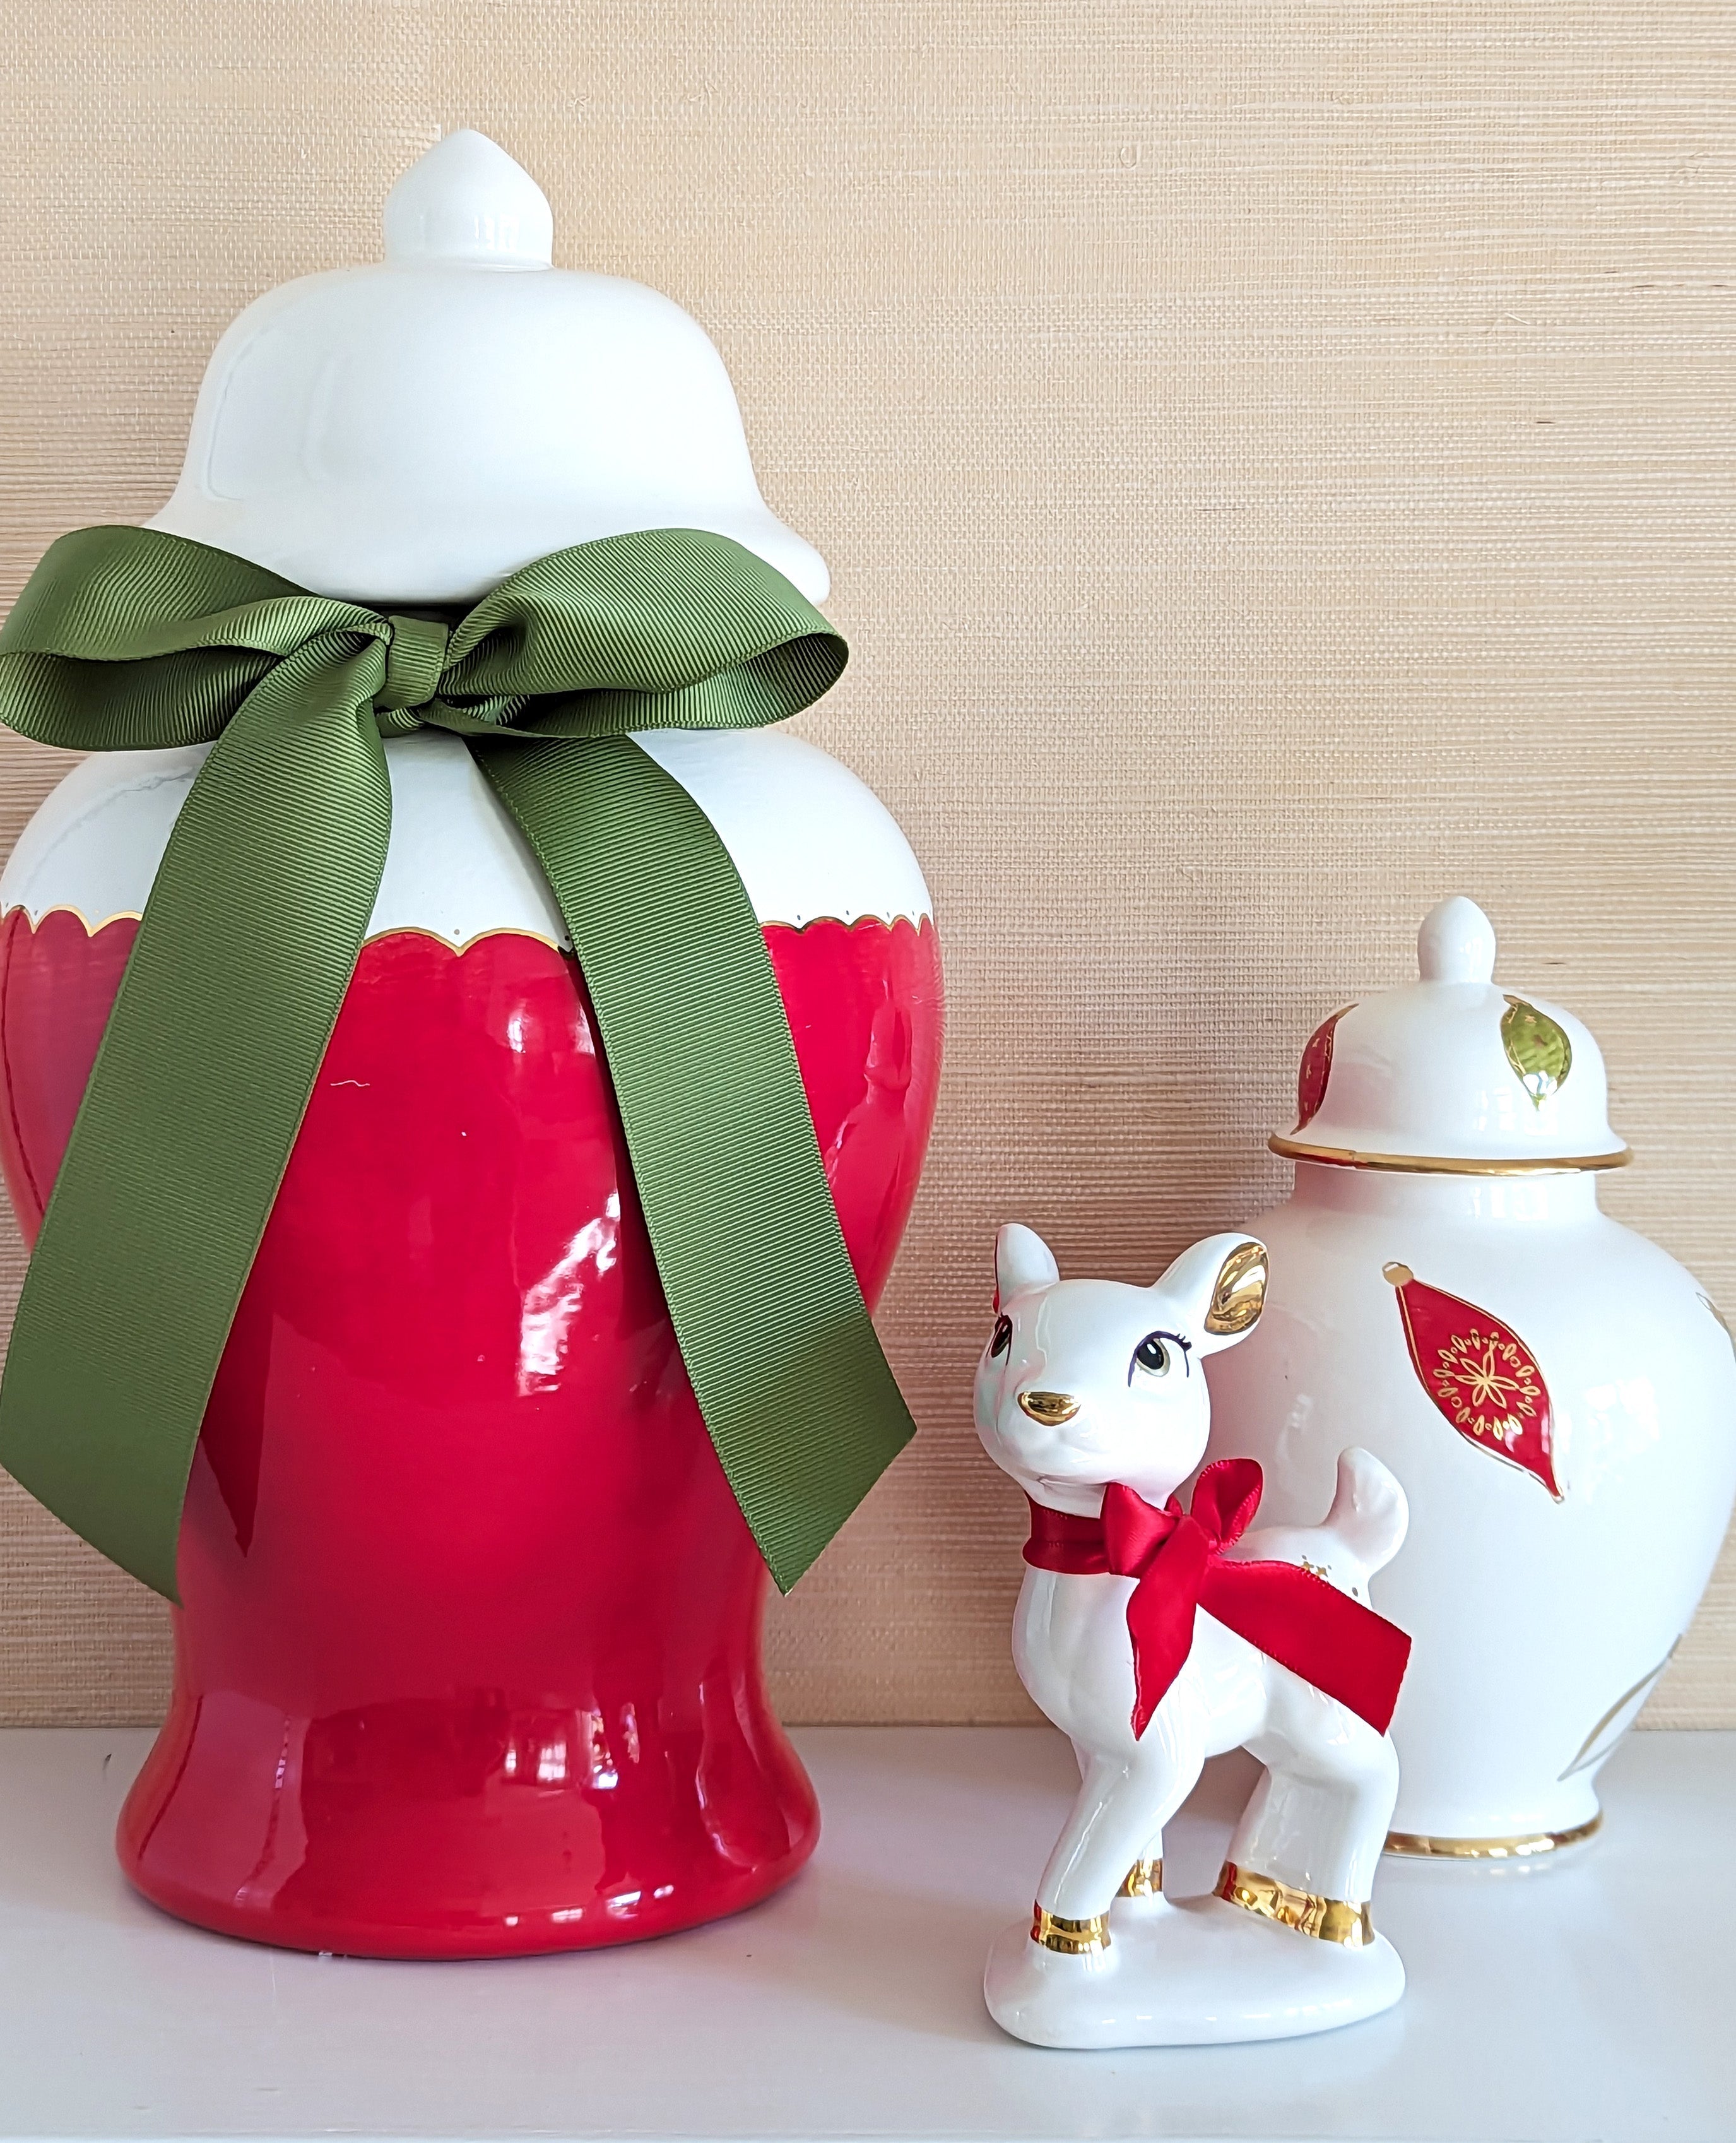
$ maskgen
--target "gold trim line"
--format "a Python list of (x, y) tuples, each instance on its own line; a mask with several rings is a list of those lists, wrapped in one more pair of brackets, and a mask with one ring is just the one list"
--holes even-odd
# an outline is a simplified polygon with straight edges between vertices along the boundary
[[(512, 924), (490, 925), (460, 940), (432, 927), (412, 923), (393, 923), (378, 931), (372, 931), (364, 938), (364, 944), (375, 943), (388, 937), (414, 935), (439, 944), (453, 953), (462, 954), (488, 937), (509, 936), (527, 938), (561, 953), (570, 953), (571, 948), (542, 931)], [(142, 921), (141, 911), (114, 910), (95, 922), (81, 908), (72, 903), (55, 903), (33, 916), (26, 903), (20, 902), (0, 910), (0, 923), (16, 913), (23, 913), (33, 933), (52, 914), (71, 915), (83, 926), (87, 937), (93, 938), (115, 923), (125, 920)]]
[(1129, 1898), (1161, 1897), (1163, 1863), (1160, 1857), (1143, 1856), (1132, 1865), (1125, 1878), (1119, 1894)]
[(1493, 1159), (1393, 1155), (1313, 1146), (1273, 1132), (1266, 1141), (1270, 1150), (1283, 1157), (1343, 1167), (1396, 1172), (1510, 1177), (1601, 1170), (1628, 1166), (1634, 1156), (1627, 1146), (1610, 1153), (1588, 1156)]
[[(370, 932), (364, 943), (372, 943), (383, 937), (403, 933), (425, 936), (456, 951), (466, 951), (485, 938), (500, 934), (527, 937), (561, 952), (571, 952), (571, 945), (528, 926), (491, 923), (459, 940), (433, 927), (414, 923), (390, 923), (381, 930)], [(900, 922), (908, 922), (918, 933), (924, 926), (935, 928), (932, 911), (903, 908), (890, 917), (865, 911), (853, 918), (819, 912), (801, 923), (779, 917), (759, 917), (760, 928), (775, 928), (799, 933), (818, 923), (832, 923), (849, 932), (870, 924), (891, 931)], [(114, 921), (142, 921), (142, 911), (116, 909), (94, 922), (76, 903), (54, 902), (37, 914), (26, 900), (17, 900), (0, 909), (0, 923), (14, 913), (23, 912), (33, 932), (50, 914), (66, 913), (76, 918), (92, 938)]]
[(1106, 1913), (1084, 1919), (1071, 1919), (1049, 1913), (1038, 1904), (1034, 1906), (1031, 1938), (1042, 1947), (1064, 1955), (1088, 1955), (1105, 1950), (1110, 1945), (1109, 1923)]
[(1352, 1948), (1369, 1946), (1376, 1938), (1368, 1905), (1328, 1898), (1295, 1888), (1274, 1878), (1239, 1868), (1226, 1861), (1214, 1893), (1216, 1897), (1302, 1933)]
[[(1567, 1768), (1557, 1778), (1560, 1784), (1588, 1766), (1586, 1762), (1598, 1741), (1615, 1719), (1630, 1703), (1648, 1691), (1669, 1666), (1682, 1640), (1679, 1636), (1659, 1664), (1630, 1687), (1610, 1706), (1583, 1741)], [(1722, 1324), (1724, 1320), (1715, 1309), (1712, 1312)], [(1731, 1335), (1733, 1349), (1736, 1349), (1736, 1335)]]
[(37, 914), (32, 913), (27, 902), (17, 901), (0, 911), (0, 923), (15, 913), (22, 913), (32, 933), (52, 914), (70, 915), (82, 925), (87, 936), (92, 938), (113, 922), (125, 920), (142, 921), (142, 911), (116, 910), (93, 923), (81, 908), (68, 903), (53, 903)]
[(1394, 1832), (1387, 1834), (1384, 1851), (1394, 1856), (1497, 1860), (1538, 1857), (1579, 1844), (1599, 1831), (1603, 1819), (1600, 1811), (1585, 1823), (1562, 1831), (1503, 1837), (1452, 1838)]

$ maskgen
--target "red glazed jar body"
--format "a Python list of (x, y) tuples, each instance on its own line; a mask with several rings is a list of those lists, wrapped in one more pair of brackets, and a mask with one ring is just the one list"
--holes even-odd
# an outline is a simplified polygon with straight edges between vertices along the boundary
[[(167, 1723), (123, 1811), (119, 1850), (131, 1879), (166, 1909), (224, 1932), (305, 1948), (386, 1956), (471, 1957), (591, 1946), (665, 1932), (747, 1906), (795, 1872), (818, 1835), (814, 1795), (768, 1705), (759, 1660), (764, 1572), (694, 1403), (655, 1277), (616, 1108), (576, 963), (495, 890), (479, 893), (507, 923), (453, 937), (414, 924), (378, 930), (365, 945), (225, 1355), (195, 1459), (181, 1541), (174, 1698)], [(915, 1189), (937, 1085), (942, 1000), (932, 925), (925, 913), (766, 918), (765, 932), (846, 1240), (871, 1304), (884, 1283)], [(26, 1231), (33, 1235), (136, 925), (42, 899), (53, 879), (20, 848), (36, 888), (0, 925), (0, 1047), (8, 1096), (0, 1153)], [(428, 816), (394, 760), (395, 843), (448, 869), (477, 798)], [(764, 915), (753, 827), (689, 766), (683, 776), (720, 823)]]

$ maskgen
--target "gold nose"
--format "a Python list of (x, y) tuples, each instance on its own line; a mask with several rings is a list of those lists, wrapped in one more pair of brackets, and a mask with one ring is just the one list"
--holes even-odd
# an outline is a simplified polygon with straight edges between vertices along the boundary
[(1071, 1394), (1041, 1390), (1022, 1392), (1018, 1397), (1018, 1405), (1028, 1416), (1041, 1423), (1051, 1424), (1067, 1421), (1078, 1413), (1081, 1403)]

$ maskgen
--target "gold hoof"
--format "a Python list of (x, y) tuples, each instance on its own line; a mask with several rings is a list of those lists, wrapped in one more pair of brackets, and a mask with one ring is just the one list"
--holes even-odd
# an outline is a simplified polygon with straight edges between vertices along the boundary
[(1226, 1861), (1214, 1894), (1220, 1898), (1302, 1933), (1350, 1948), (1367, 1947), (1374, 1941), (1374, 1932), (1368, 1904), (1330, 1898), (1295, 1888), (1274, 1878), (1241, 1868)]
[(1128, 1898), (1149, 1898), (1162, 1896), (1162, 1861), (1160, 1857), (1142, 1857), (1133, 1864), (1124, 1880), (1120, 1894)]
[(1071, 1919), (1047, 1913), (1039, 1905), (1034, 1906), (1031, 1939), (1042, 1947), (1065, 1955), (1086, 1955), (1104, 1951), (1110, 1945), (1107, 1914), (1081, 1919)]

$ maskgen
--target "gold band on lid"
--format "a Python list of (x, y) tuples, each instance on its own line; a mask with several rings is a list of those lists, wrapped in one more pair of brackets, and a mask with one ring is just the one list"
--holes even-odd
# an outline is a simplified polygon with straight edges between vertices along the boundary
[(1601, 1827), (1601, 1811), (1585, 1823), (1560, 1831), (1505, 1837), (1452, 1838), (1393, 1832), (1387, 1834), (1384, 1851), (1395, 1856), (1496, 1860), (1537, 1857), (1570, 1847), (1590, 1837)]
[(1214, 1893), (1220, 1898), (1302, 1933), (1350, 1948), (1366, 1947), (1375, 1939), (1368, 1904), (1330, 1898), (1298, 1889), (1269, 1876), (1238, 1868), (1234, 1863), (1226, 1862)]
[(1627, 1146), (1608, 1153), (1587, 1156), (1491, 1159), (1398, 1155), (1313, 1146), (1275, 1132), (1268, 1137), (1269, 1149), (1286, 1158), (1343, 1167), (1399, 1172), (1508, 1177), (1569, 1173), (1613, 1169), (1628, 1165), (1634, 1156)]
[(1108, 1916), (1105, 1914), (1083, 1919), (1071, 1919), (1049, 1913), (1038, 1904), (1034, 1907), (1031, 1939), (1042, 1947), (1065, 1955), (1091, 1954), (1108, 1948), (1110, 1942)]
[(1130, 1898), (1147, 1898), (1162, 1895), (1162, 1877), (1163, 1863), (1160, 1857), (1143, 1856), (1134, 1863), (1124, 1880), (1120, 1894)]

